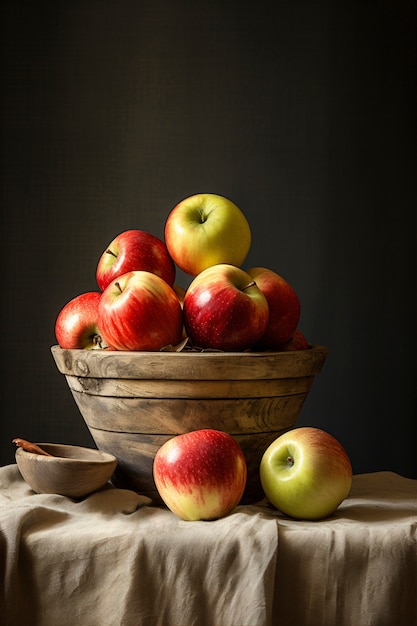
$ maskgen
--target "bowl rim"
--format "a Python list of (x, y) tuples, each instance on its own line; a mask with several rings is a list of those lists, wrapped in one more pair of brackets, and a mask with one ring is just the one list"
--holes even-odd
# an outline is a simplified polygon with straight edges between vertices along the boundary
[(64, 462), (71, 464), (92, 465), (90, 464), (102, 465), (111, 464), (117, 461), (117, 457), (110, 453), (103, 450), (70, 444), (64, 444), (47, 442), (35, 443), (40, 447), (44, 449), (48, 452), (53, 452), (54, 448), (82, 451), (89, 452), (90, 458), (85, 457), (81, 458), (58, 455), (48, 456), (27, 451), (20, 447), (16, 449), (15, 456), (17, 462), (20, 459), (29, 459), (44, 463)]
[(83, 354), (87, 353), (106, 358), (130, 355), (133, 358), (142, 358), (149, 356), (161, 359), (165, 357), (171, 358), (201, 358), (220, 359), (229, 358), (233, 359), (242, 358), (294, 358), (293, 355), (308, 354), (312, 352), (323, 351), (328, 351), (328, 346), (321, 344), (315, 344), (309, 343), (307, 349), (293, 350), (267, 350), (257, 351), (253, 350), (237, 351), (226, 351), (211, 349), (182, 350), (178, 351), (174, 350), (158, 350), (154, 351), (128, 350), (98, 349), (86, 349), (79, 348), (75, 349), (63, 348), (58, 344), (53, 344), (50, 348), (52, 352), (61, 352), (73, 354)]
[(288, 351), (240, 352), (203, 352), (185, 351), (181, 352), (149, 351), (118, 351), (75, 349), (64, 349), (57, 345), (51, 346), (51, 352), (58, 370), (62, 374), (79, 378), (169, 379), (174, 380), (197, 380), (201, 378), (208, 380), (226, 380), (247, 379), (253, 376), (257, 379), (266, 379), (271, 377), (282, 378), (315, 375), (320, 372), (328, 354), (327, 346), (311, 343), (309, 349)]

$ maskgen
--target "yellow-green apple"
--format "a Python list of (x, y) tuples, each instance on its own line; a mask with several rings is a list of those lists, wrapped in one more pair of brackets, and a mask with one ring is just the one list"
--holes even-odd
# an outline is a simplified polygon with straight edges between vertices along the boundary
[(292, 336), (289, 341), (279, 347), (279, 351), (291, 351), (304, 350), (309, 349), (309, 345), (306, 338), (300, 329), (297, 328), (294, 332)]
[(98, 324), (104, 339), (109, 346), (117, 350), (156, 351), (169, 344), (177, 345), (182, 338), (183, 322), (181, 305), (176, 294), (171, 286), (157, 275), (146, 271), (137, 270), (125, 273), (111, 282), (102, 293), (98, 309)]
[(104, 290), (110, 282), (119, 276), (130, 271), (140, 270), (151, 272), (159, 276), (172, 286), (175, 279), (176, 270), (174, 262), (170, 256), (164, 242), (152, 234), (145, 231), (132, 229), (124, 231), (114, 238), (100, 257), (96, 269), (96, 280), (100, 289)]
[(212, 429), (202, 429), (175, 436), (164, 443), (158, 450), (154, 458), (153, 467), (154, 480), (160, 496), (168, 508), (183, 520), (189, 521), (218, 519), (229, 514), (241, 500), (246, 485), (247, 473), (247, 465), (242, 449), (234, 438), (226, 432)]
[(185, 198), (174, 207), (168, 216), (165, 226), (165, 240), (169, 253), (178, 267), (187, 274), (195, 276), (205, 269), (213, 265), (224, 263), (240, 266), (245, 259), (249, 251), (251, 243), (251, 231), (247, 219), (238, 206), (224, 196), (208, 193), (202, 193)]
[(298, 325), (300, 314), (300, 302), (296, 292), (290, 284), (282, 277), (271, 269), (262, 267), (254, 267), (247, 270), (247, 272), (253, 279), (268, 301), (269, 311), (269, 319), (267, 327), (264, 334), (257, 345), (257, 349), (277, 349), (291, 338)]
[(61, 348), (68, 349), (100, 349), (105, 347), (98, 325), (98, 307), (101, 296), (101, 292), (95, 291), (81, 293), (65, 304), (58, 314), (55, 324), (55, 336)]
[(250, 276), (243, 269), (227, 264), (219, 264), (210, 267), (198, 274), (193, 280), (186, 291), (183, 308), (185, 328), (188, 336), (194, 345), (201, 348), (209, 348), (227, 351), (240, 351), (251, 348), (263, 335), (267, 326), (269, 313), (267, 300)]
[(347, 452), (338, 440), (326, 431), (313, 427), (300, 427), (286, 432), (273, 441), (263, 454), (260, 465), (260, 479), (265, 494), (271, 503), (284, 514), (297, 519), (315, 520), (327, 517), (333, 513), (349, 493), (352, 481), (352, 466)]

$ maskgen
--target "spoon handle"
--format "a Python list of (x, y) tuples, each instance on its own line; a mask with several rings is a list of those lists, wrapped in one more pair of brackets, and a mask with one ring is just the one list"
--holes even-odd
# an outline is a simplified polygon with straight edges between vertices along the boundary
[(16, 446), (23, 448), (25, 451), (37, 454), (48, 456), (53, 456), (35, 444), (21, 438), (16, 438), (11, 441), (16, 444)]

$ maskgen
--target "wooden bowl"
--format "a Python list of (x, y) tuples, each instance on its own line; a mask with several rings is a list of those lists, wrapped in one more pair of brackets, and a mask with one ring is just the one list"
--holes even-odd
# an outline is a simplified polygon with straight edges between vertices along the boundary
[(117, 458), (107, 452), (79, 446), (47, 443), (36, 444), (53, 456), (48, 456), (25, 451), (21, 448), (16, 449), (15, 457), (18, 468), (23, 478), (36, 493), (49, 493), (58, 494), (74, 498), (79, 498), (87, 495), (103, 487), (111, 477), (117, 465)]
[(98, 448), (114, 454), (119, 461), (113, 480), (118, 486), (129, 488), (160, 502), (153, 478), (152, 470), (155, 453), (163, 443), (175, 435), (203, 428), (212, 428), (225, 431), (232, 435), (242, 447), (248, 465), (248, 480), (242, 503), (255, 502), (263, 497), (259, 476), (259, 464), (265, 450), (274, 439), (294, 426), (315, 377), (320, 371), (327, 355), (327, 347), (316, 345), (306, 350), (282, 352), (250, 352), (236, 353), (214, 352), (119, 352), (103, 350), (66, 350), (54, 345), (51, 350), (59, 371), (64, 374), (76, 403)]

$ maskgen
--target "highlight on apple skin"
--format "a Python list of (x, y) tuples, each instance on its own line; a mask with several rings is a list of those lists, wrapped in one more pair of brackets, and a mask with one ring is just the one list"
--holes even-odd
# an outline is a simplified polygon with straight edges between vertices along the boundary
[(178, 435), (171, 438), (160, 447), (154, 457), (153, 468), (154, 481), (160, 496), (168, 508), (179, 517), (186, 521), (211, 520), (226, 516), (237, 506), (241, 499), (246, 485), (247, 475), (247, 467), (245, 457), (241, 448), (234, 438), (228, 433), (213, 429), (201, 429)]
[(333, 513), (349, 493), (352, 481), (352, 466), (347, 452), (338, 440), (326, 431), (313, 427), (299, 427), (285, 433), (272, 442), (263, 455), (260, 465), (260, 479), (265, 494), (271, 503), (281, 512), (296, 519), (315, 520), (326, 518)]
[(241, 210), (235, 203), (221, 195), (209, 193), (203, 193), (190, 196), (184, 199), (175, 206), (168, 215), (165, 226), (165, 242), (169, 253), (177, 266), (188, 275), (195, 276), (210, 266), (224, 263), (241, 266), (249, 251), (251, 243), (251, 232), (249, 224), (245, 216)]
[(201, 348), (208, 348), (226, 351), (242, 351), (251, 347), (261, 338), (267, 326), (269, 315), (269, 308), (266, 298), (250, 276), (243, 269), (227, 264), (218, 264), (210, 267), (203, 271), (194, 278), (185, 293), (183, 311), (186, 331), (193, 344)]

